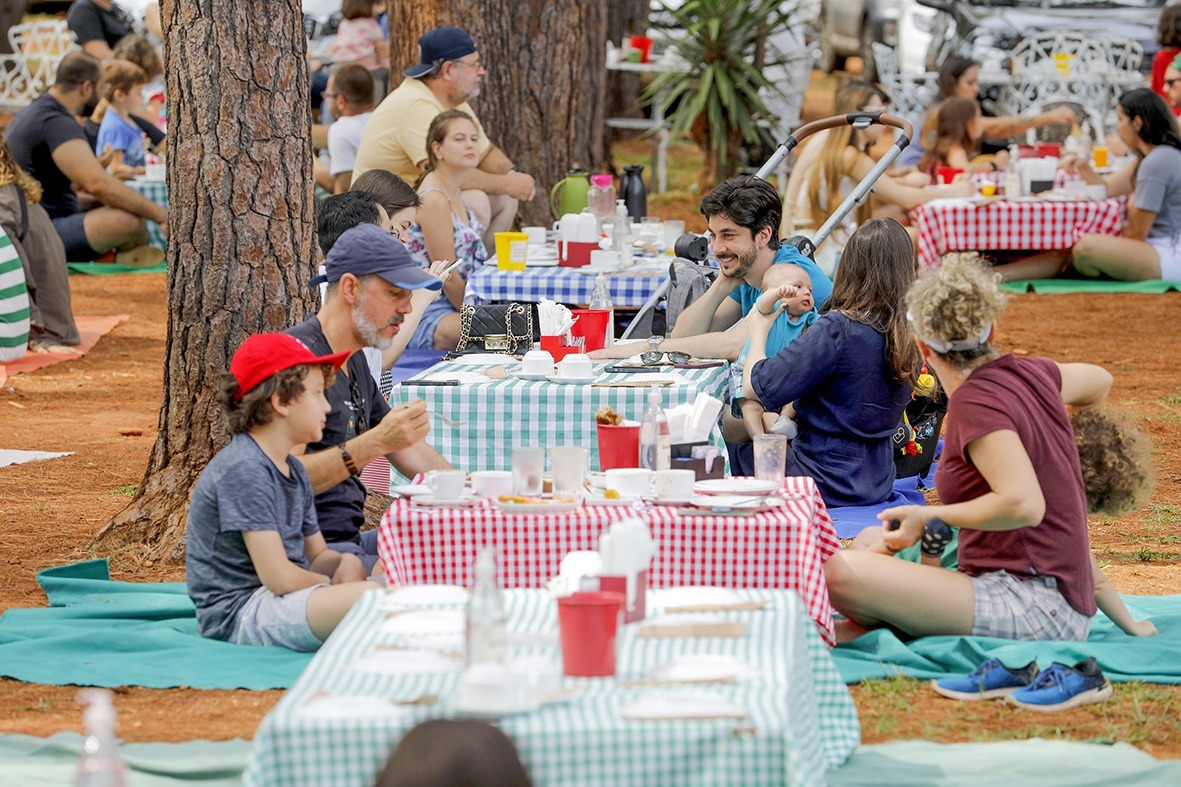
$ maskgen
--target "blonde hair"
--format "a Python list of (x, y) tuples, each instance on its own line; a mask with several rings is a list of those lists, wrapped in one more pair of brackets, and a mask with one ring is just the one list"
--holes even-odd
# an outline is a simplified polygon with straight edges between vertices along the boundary
[[(817, 159), (809, 169), (805, 186), (807, 190), (807, 202), (814, 227), (820, 227), (825, 217), (834, 213), (844, 199), (840, 187), (841, 178), (847, 174), (846, 157), (850, 155), (850, 147), (859, 152), (855, 145), (855, 130), (850, 124), (828, 130)], [(887, 102), (884, 92), (875, 86), (864, 82), (853, 82), (841, 88), (836, 95), (834, 114), (840, 115), (859, 111), (875, 97)], [(856, 220), (859, 225), (871, 216), (871, 207), (867, 199), (856, 210)], [(822, 183), (825, 202), (821, 200)]]
[[(1000, 275), (993, 273), (977, 252), (944, 254), (940, 267), (926, 272), (913, 283), (906, 294), (907, 311), (913, 331), (920, 339), (947, 342), (969, 340), (983, 333), (1004, 309), (1006, 299), (999, 287)], [(992, 352), (989, 342), (985, 341), (978, 347), (965, 350), (952, 350), (938, 355), (955, 365), (961, 365)]]
[(15, 184), (25, 195), (28, 200), (33, 203), (38, 203), (42, 195), (42, 189), (41, 184), (18, 165), (14, 158), (6, 140), (0, 137), (0, 187)]
[(128, 94), (134, 89), (147, 83), (148, 79), (144, 70), (139, 66), (127, 60), (114, 59), (107, 62), (103, 69), (99, 90), (100, 94), (109, 102), (113, 101), (115, 90), (121, 90)]

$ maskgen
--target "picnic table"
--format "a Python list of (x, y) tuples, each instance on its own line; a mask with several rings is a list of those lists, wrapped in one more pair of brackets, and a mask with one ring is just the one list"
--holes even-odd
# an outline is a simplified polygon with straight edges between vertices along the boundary
[[(757, 668), (757, 676), (725, 684), (647, 687), (627, 686), (614, 678), (563, 679), (563, 688), (582, 689), (571, 698), (530, 712), (501, 718), (496, 723), (513, 740), (535, 784), (658, 785), (715, 784), (770, 785), (824, 785), (826, 769), (839, 766), (860, 743), (860, 725), (852, 699), (796, 595), (790, 591), (738, 591), (746, 599), (770, 602), (764, 609), (720, 613), (747, 625), (747, 635), (733, 638), (639, 638), (636, 625), (622, 626), (618, 644), (617, 678), (634, 680), (673, 656), (696, 653), (728, 654)], [(454, 716), (454, 699), (460, 676), (455, 670), (412, 675), (382, 666), (380, 647), (390, 641), (382, 632), (384, 591), (372, 591), (361, 598), (297, 681), (260, 724), (243, 781), (254, 787), (348, 787), (372, 784), (393, 747), (410, 728), (427, 719)], [(505, 590), (510, 659), (533, 656), (558, 664), (556, 605), (546, 592)], [(621, 708), (660, 693), (681, 694), (712, 693), (748, 708), (748, 719), (629, 721), (621, 716)], [(428, 695), (441, 698), (434, 704), (402, 705), (394, 703)]]
[[(589, 268), (578, 268), (554, 266), (540, 267), (527, 267), (525, 271), (510, 271), (497, 269), (494, 258), (477, 269), (467, 281), (465, 299), (467, 303), (516, 302), (537, 303), (543, 297), (563, 304), (584, 305), (589, 303), (595, 283), (595, 276), (589, 273)], [(637, 309), (643, 306), (649, 298), (668, 279), (668, 267), (672, 257), (641, 260), (632, 268), (606, 274), (606, 280), (615, 308)]]
[(649, 571), (650, 586), (714, 585), (735, 588), (786, 588), (797, 592), (826, 643), (835, 644), (832, 611), (824, 575), (824, 565), (841, 545), (813, 478), (787, 477), (781, 493), (786, 505), (751, 515), (684, 515), (678, 507), (667, 505), (583, 506), (566, 513), (542, 514), (506, 513), (489, 500), (464, 508), (421, 507), (405, 499), (396, 500), (383, 517), (379, 527), (379, 556), (392, 584), (469, 584), (471, 567), (480, 548), (491, 545), (499, 556), (498, 578), (503, 587), (541, 588), (558, 573), (561, 559), (571, 551), (598, 549), (598, 537), (620, 518), (637, 517), (646, 522), (658, 549)]
[[(142, 177), (123, 182), (129, 187), (153, 202), (167, 209), (169, 205), (168, 192), (166, 182), (162, 180), (150, 180)], [(147, 224), (150, 245), (160, 248), (166, 248), (166, 240), (157, 223), (149, 220)]]
[[(427, 441), (454, 467), (470, 470), (509, 470), (512, 446), (541, 446), (580, 445), (589, 449), (591, 469), (598, 469), (598, 444), (594, 412), (606, 404), (629, 420), (639, 421), (647, 404), (648, 386), (610, 387), (525, 380), (512, 376), (512, 368), (507, 378), (444, 386), (418, 386), (414, 382), (440, 374), (479, 373), (489, 366), (466, 363), (460, 358), (450, 362), (443, 362), (391, 389), (390, 406), (424, 398), (431, 418), (431, 431)], [(668, 373), (678, 375), (682, 381), (660, 388), (664, 409), (695, 401), (700, 392), (724, 401), (728, 377), (728, 363), (716, 366), (691, 369), (668, 369)], [(593, 368), (603, 382), (643, 381), (645, 375), (603, 374), (604, 367), (617, 362), (596, 362)], [(725, 461), (726, 448), (719, 428), (715, 425), (710, 434), (710, 442), (719, 450), (719, 461)], [(506, 356), (506, 366), (515, 367), (515, 360)]]
[(960, 250), (1046, 250), (1070, 248), (1085, 233), (1118, 234), (1123, 217), (1126, 200), (1118, 198), (1100, 200), (1029, 196), (1012, 199), (1004, 197), (988, 198), (981, 197), (932, 200), (911, 210), (909, 215), (918, 232), (918, 260), (921, 268), (936, 267), (944, 253)]

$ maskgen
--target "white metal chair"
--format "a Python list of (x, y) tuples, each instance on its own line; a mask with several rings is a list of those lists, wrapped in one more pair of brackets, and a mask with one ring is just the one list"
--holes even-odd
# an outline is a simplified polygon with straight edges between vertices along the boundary
[(63, 20), (42, 20), (36, 22), (16, 24), (8, 30), (8, 39), (14, 54), (0, 55), (0, 106), (18, 108), (24, 107), (53, 83), (58, 65), (67, 53), (79, 48), (72, 33)]

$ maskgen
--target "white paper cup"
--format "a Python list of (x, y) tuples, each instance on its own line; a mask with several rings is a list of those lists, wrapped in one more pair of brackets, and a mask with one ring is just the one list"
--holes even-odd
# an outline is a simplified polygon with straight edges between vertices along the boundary
[(496, 498), (511, 495), (513, 490), (512, 471), (477, 471), (470, 474), (471, 484), (474, 492), (479, 496), (487, 498)]
[(640, 468), (615, 468), (605, 471), (606, 488), (616, 490), (622, 497), (637, 498), (650, 493), (651, 487), (652, 471)]
[(657, 498), (671, 500), (687, 500), (692, 497), (696, 476), (695, 471), (684, 469), (657, 470), (653, 475), (653, 492)]
[(426, 483), (431, 489), (435, 497), (441, 500), (457, 500), (462, 497), (466, 481), (466, 473), (461, 470), (437, 470), (427, 474)]

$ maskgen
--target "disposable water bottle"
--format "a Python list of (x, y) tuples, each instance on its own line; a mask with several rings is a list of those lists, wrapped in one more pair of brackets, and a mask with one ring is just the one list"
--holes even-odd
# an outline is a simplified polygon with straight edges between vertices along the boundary
[(630, 224), (627, 208), (624, 202), (621, 198), (617, 202), (612, 235), (612, 250), (619, 253), (621, 265), (631, 264)]
[(614, 307), (604, 274), (597, 274), (595, 280), (595, 284), (589, 304), (589, 309), (608, 311), (608, 316), (605, 339), (605, 346), (612, 346), (614, 342), (615, 325), (614, 320)]
[(121, 757), (115, 735), (116, 716), (110, 691), (103, 689), (85, 689), (79, 692), (78, 699), (87, 705), (83, 715), (87, 735), (79, 761), (74, 783), (76, 787), (123, 787), (127, 782), (126, 767)]
[(671, 450), (668, 421), (662, 406), (659, 386), (653, 385), (650, 390), (649, 403), (642, 418), (640, 432), (640, 466), (653, 471), (671, 469)]
[(506, 663), (506, 616), (502, 594), (497, 582), (495, 557), (492, 548), (485, 548), (479, 553), (474, 569), (475, 579), (466, 610), (466, 631), (465, 662), (467, 666), (490, 663), (502, 665)]

